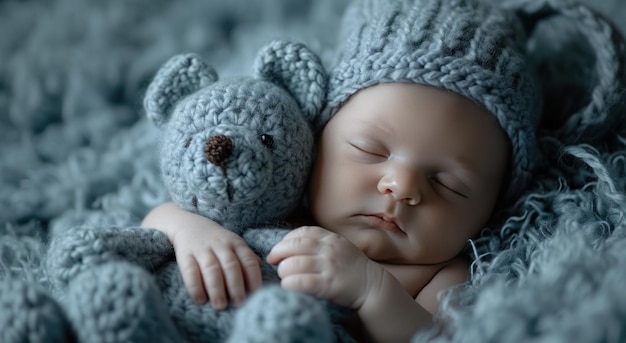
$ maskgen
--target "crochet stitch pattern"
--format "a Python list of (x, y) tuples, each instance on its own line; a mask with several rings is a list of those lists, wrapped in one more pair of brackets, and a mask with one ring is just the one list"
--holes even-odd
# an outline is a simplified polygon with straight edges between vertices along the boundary
[(482, 1), (468, 0), (430, 0), (396, 1), (366, 0), (354, 2), (348, 9), (342, 28), (340, 41), (346, 43), (341, 45), (335, 67), (331, 71), (328, 107), (325, 111), (325, 117), (332, 116), (349, 96), (361, 89), (378, 83), (393, 82), (417, 83), (445, 89), (466, 97), (483, 106), (494, 115), (510, 139), (512, 150), (509, 187), (505, 192), (505, 200), (510, 201), (520, 194), (530, 180), (536, 159), (536, 128), (540, 117), (541, 97), (532, 69), (525, 56), (526, 35), (522, 23), (515, 13)]
[[(306, 42), (332, 71), (336, 46), (344, 44), (339, 35), (342, 15), (350, 0), (244, 0), (212, 1), (110, 0), (105, 2), (76, 0), (0, 1), (0, 189), (0, 342), (66, 342), (75, 339), (65, 303), (72, 298), (52, 291), (51, 278), (45, 268), (50, 241), (77, 226), (116, 229), (136, 227), (149, 210), (170, 198), (159, 170), (159, 148), (164, 134), (143, 114), (141, 100), (156, 72), (169, 57), (185, 52), (195, 52), (216, 67), (222, 77), (248, 74), (259, 49), (274, 38)], [(445, 335), (427, 331), (416, 333), (412, 343), (423, 342), (626, 342), (626, 305), (623, 288), (626, 283), (626, 158), (624, 41), (626, 6), (622, 0), (483, 0), (509, 10), (519, 17), (527, 37), (525, 48), (537, 73), (543, 99), (542, 118), (538, 125), (534, 175), (515, 203), (506, 207), (473, 243), (471, 279), (465, 288), (442, 293), (440, 314), (447, 323)], [(128, 240), (127, 252), (148, 253), (147, 244), (172, 248), (165, 237), (147, 234), (141, 241)], [(143, 268), (134, 268), (118, 260), (103, 275), (116, 277), (151, 274)], [(86, 273), (72, 286), (73, 292), (92, 285), (100, 273)], [(158, 295), (159, 284), (142, 283), (141, 293)], [(93, 247), (102, 250), (110, 240), (104, 231)], [(246, 325), (246, 317), (233, 319), (233, 328)], [(198, 315), (183, 306), (176, 313)], [(272, 313), (249, 312), (255, 319)], [(121, 330), (110, 338), (123, 341)], [(233, 337), (246, 333), (234, 328)], [(151, 259), (154, 268), (164, 261)]]
[[(185, 286), (174, 257), (173, 246), (162, 232), (153, 229), (133, 227), (97, 227), (79, 226), (54, 237), (48, 250), (46, 267), (56, 291), (68, 298), (63, 302), (79, 341), (113, 341), (270, 342), (309, 342), (328, 341), (337, 337), (346, 342), (351, 341), (340, 326), (330, 321), (343, 317), (345, 310), (309, 295), (279, 288), (276, 270), (264, 260), (270, 250), (289, 230), (274, 225), (300, 202), (312, 160), (313, 148), (313, 128), (317, 113), (304, 108), (319, 108), (312, 102), (324, 100), (326, 81), (325, 71), (318, 58), (302, 44), (275, 40), (259, 52), (257, 77), (218, 80), (217, 73), (196, 54), (175, 55), (161, 68), (148, 88), (144, 101), (148, 117), (164, 131), (161, 149), (161, 166), (165, 183), (174, 201), (180, 206), (221, 223), (224, 227), (242, 235), (252, 250), (261, 258), (264, 287), (256, 291), (242, 307), (216, 311), (208, 304), (194, 304)], [(289, 67), (290, 62), (299, 66), (305, 62), (305, 70)], [(286, 59), (286, 64), (272, 58)]]

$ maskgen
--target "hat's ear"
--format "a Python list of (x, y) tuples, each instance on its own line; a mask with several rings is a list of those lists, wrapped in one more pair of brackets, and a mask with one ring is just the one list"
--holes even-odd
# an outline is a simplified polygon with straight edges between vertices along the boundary
[[(617, 27), (593, 9), (577, 2), (549, 0), (542, 1), (532, 0), (509, 1), (523, 21), (529, 34), (536, 33), (537, 24), (549, 18), (557, 17), (567, 19), (562, 23), (571, 25), (584, 38), (582, 42), (570, 38), (575, 44), (565, 52), (544, 62), (544, 66), (551, 70), (552, 85), (548, 84), (546, 92), (546, 116), (551, 116), (560, 111), (565, 118), (559, 119), (556, 135), (566, 144), (579, 143), (601, 139), (605, 135), (615, 130), (616, 126), (624, 122), (620, 114), (624, 108), (623, 92), (626, 86), (626, 44)], [(558, 78), (569, 79), (571, 76), (557, 74), (572, 73), (574, 70), (563, 70), (566, 58), (577, 63), (575, 73), (584, 79), (581, 85), (565, 85)], [(563, 109), (551, 108), (549, 100), (554, 99), (569, 103), (576, 102), (576, 97), (584, 99), (586, 102), (573, 109), (569, 107)], [(548, 42), (549, 46), (563, 45), (567, 37), (555, 37), (559, 42)], [(576, 92), (584, 93), (584, 97), (576, 96)], [(572, 89), (573, 86), (584, 89)]]
[(257, 77), (270, 81), (286, 89), (296, 100), (309, 122), (316, 126), (320, 111), (325, 102), (326, 97), (328, 76), (319, 57), (303, 44), (283, 41), (274, 41), (259, 52), (255, 61), (254, 67)]
[(147, 89), (144, 99), (144, 108), (149, 119), (154, 122), (157, 126), (161, 126), (168, 121), (174, 106), (183, 98), (210, 84), (215, 82), (218, 78), (216, 71), (196, 54), (183, 54), (174, 56), (161, 67)]

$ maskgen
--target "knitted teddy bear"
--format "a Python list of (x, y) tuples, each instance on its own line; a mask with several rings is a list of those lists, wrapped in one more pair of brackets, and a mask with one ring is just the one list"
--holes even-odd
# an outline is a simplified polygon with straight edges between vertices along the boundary
[(182, 208), (208, 217), (240, 235), (262, 259), (262, 274), (266, 285), (252, 295), (241, 308), (215, 312), (209, 304), (199, 305), (193, 302), (185, 288), (174, 257), (174, 249), (164, 234), (157, 230), (137, 227), (74, 228), (52, 238), (46, 261), (48, 273), (79, 341), (102, 342), (125, 341), (158, 341), (305, 342), (329, 341), (348, 338), (340, 327), (330, 321), (345, 315), (344, 310), (306, 294), (285, 290), (274, 284), (279, 280), (274, 267), (263, 261), (270, 249), (289, 230), (276, 226), (300, 203), (314, 153), (314, 131), (317, 115), (325, 102), (327, 75), (318, 57), (304, 45), (276, 40), (260, 51), (255, 62), (256, 77), (219, 80), (215, 70), (193, 54), (175, 56), (160, 69), (147, 90), (144, 103), (148, 118), (162, 129), (161, 166), (164, 181), (173, 201)]

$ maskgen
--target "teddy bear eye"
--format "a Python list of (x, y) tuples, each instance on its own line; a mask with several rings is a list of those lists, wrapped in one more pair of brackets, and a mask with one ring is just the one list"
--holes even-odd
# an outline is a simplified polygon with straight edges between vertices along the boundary
[(271, 135), (265, 134), (261, 134), (260, 137), (261, 143), (270, 149), (273, 148), (274, 142), (273, 138)]

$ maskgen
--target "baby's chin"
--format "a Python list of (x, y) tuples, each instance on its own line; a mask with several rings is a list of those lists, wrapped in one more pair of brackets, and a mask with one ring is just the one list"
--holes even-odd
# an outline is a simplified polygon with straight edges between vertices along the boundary
[(366, 234), (365, 230), (371, 229), (363, 229), (362, 234), (353, 239), (346, 237), (362, 251), (363, 251), (368, 258), (379, 263), (398, 265), (437, 265), (441, 263), (445, 263), (455, 258), (446, 254), (433, 254), (435, 253), (425, 254), (425, 251), (419, 252), (417, 247), (411, 246), (403, 246), (401, 242), (397, 242), (393, 237), (389, 237), (387, 232), (383, 231), (379, 232), (374, 231)]
[(339, 234), (343, 236), (354, 244), (358, 248), (369, 258), (378, 262), (404, 264), (409, 262), (405, 261), (405, 257), (400, 254), (400, 247), (389, 237), (389, 233), (383, 230), (370, 228), (360, 228), (357, 230), (345, 230), (345, 232)]

